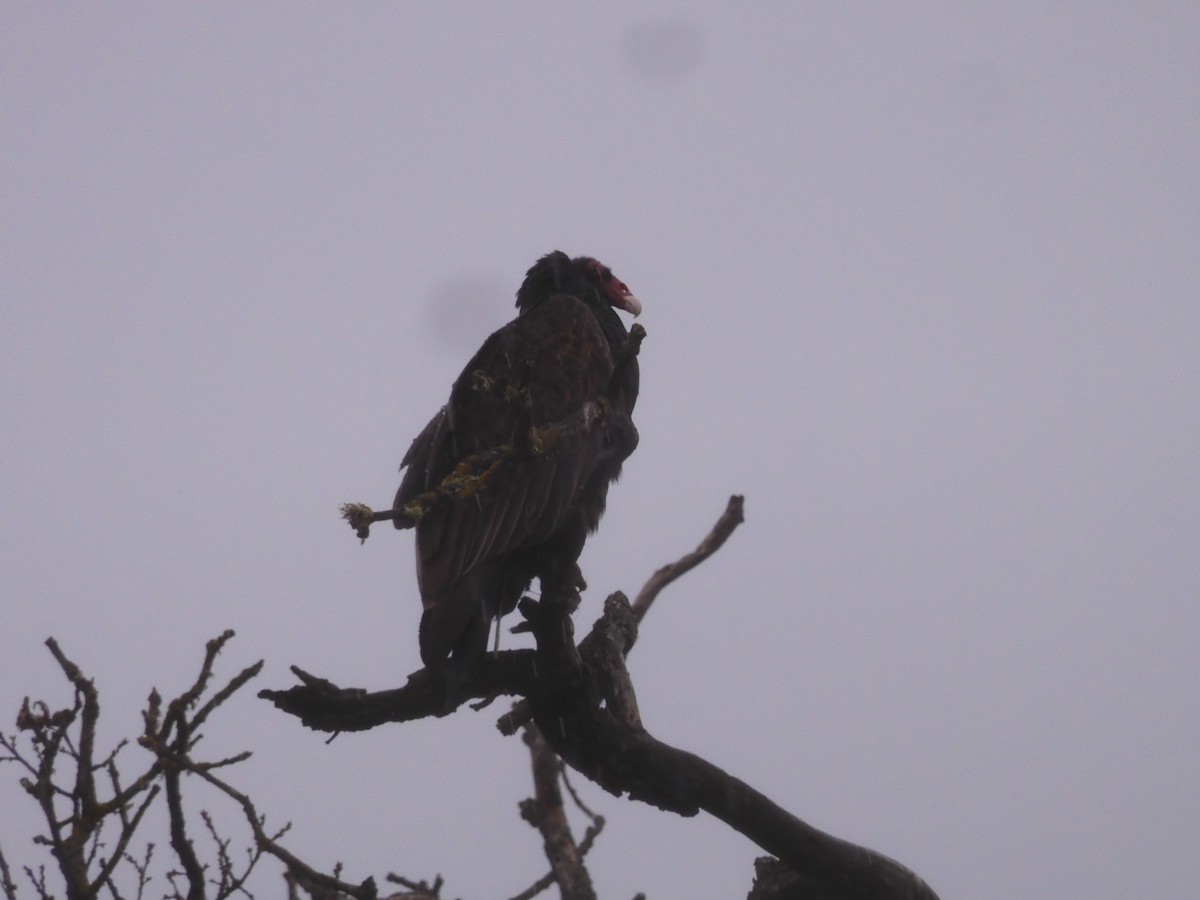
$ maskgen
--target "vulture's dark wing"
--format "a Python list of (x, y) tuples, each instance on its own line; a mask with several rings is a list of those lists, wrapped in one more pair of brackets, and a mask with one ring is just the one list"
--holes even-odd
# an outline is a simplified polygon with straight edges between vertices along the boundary
[[(601, 427), (577, 431), (553, 452), (517, 455), (505, 459), (476, 494), (461, 500), (444, 500), (432, 508), (416, 525), (418, 581), (425, 610), (421, 632), (422, 655), (427, 664), (443, 659), (481, 616), (485, 630), (489, 618), (511, 607), (540, 567), (535, 549), (556, 533), (573, 510), (585, 485), (607, 456)], [(555, 422), (579, 412), (585, 403), (605, 393), (614, 368), (613, 352), (595, 316), (583, 301), (564, 293), (543, 299), (488, 339), (453, 385), (450, 401), (415, 439), (403, 462), (407, 469), (394, 503), (399, 508), (436, 486), (467, 456), (511, 443), (522, 420), (519, 404), (529, 402), (524, 421), (534, 427)]]

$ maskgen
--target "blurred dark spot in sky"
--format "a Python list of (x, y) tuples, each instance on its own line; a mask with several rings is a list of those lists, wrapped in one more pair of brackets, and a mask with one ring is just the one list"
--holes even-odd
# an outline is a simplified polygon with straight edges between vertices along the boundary
[(514, 291), (498, 277), (483, 275), (468, 275), (447, 281), (432, 292), (427, 309), (427, 316), (438, 339), (448, 346), (468, 354), (473, 352), (487, 335), (516, 315)]
[(942, 105), (954, 118), (971, 125), (990, 125), (1011, 117), (1016, 103), (1015, 86), (998, 65), (983, 60), (965, 60), (944, 65), (935, 75), (937, 92)]
[(620, 51), (637, 76), (649, 81), (672, 82), (681, 80), (695, 73), (703, 63), (705, 52), (703, 36), (699, 28), (683, 17), (645, 19), (628, 27), (620, 38)]

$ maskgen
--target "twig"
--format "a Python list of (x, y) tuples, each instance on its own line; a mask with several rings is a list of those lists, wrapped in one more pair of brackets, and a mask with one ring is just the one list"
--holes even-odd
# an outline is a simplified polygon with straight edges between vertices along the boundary
[(197, 775), (234, 800), (241, 808), (254, 836), (256, 846), (283, 862), (289, 869), (318, 886), (345, 894), (357, 900), (377, 900), (377, 889), (373, 878), (368, 878), (359, 885), (351, 884), (313, 869), (277, 843), (275, 839), (267, 834), (263, 826), (263, 821), (249, 797), (189, 759), (186, 754), (177, 754), (165, 749), (163, 753), (169, 755), (171, 761), (182, 769)]
[(22, 866), (23, 870), (33, 885), (38, 894), (39, 900), (55, 900), (49, 892), (46, 885), (46, 874), (44, 865), (39, 865), (36, 874), (30, 866)]
[[(188, 884), (187, 900), (205, 900), (207, 895), (204, 866), (200, 863), (191, 840), (187, 834), (187, 821), (182, 808), (181, 771), (178, 766), (170, 764), (171, 760), (184, 756), (193, 744), (194, 729), (200, 719), (231, 694), (220, 691), (196, 716), (189, 719), (186, 711), (198, 701), (212, 676), (212, 671), (217, 655), (235, 633), (227, 629), (222, 635), (207, 642), (205, 655), (199, 674), (190, 688), (169, 703), (157, 735), (147, 735), (147, 741), (158, 753), (159, 759), (166, 762), (163, 775), (165, 785), (169, 818), (170, 843), (184, 871)], [(162, 751), (169, 747), (169, 757)]]
[[(144, 862), (137, 861), (127, 849), (165, 783), (172, 843), (188, 879), (190, 900), (202, 900), (205, 895), (205, 867), (200, 864), (186, 832), (180, 787), (181, 771), (161, 749), (183, 752), (196, 743), (196, 725), (259, 671), (262, 663), (244, 670), (189, 717), (189, 710), (200, 702), (211, 678), (214, 659), (234, 633), (227, 632), (208, 644), (200, 673), (190, 688), (168, 705), (164, 716), (158, 691), (152, 691), (143, 719), (145, 729), (138, 742), (156, 752), (153, 763), (127, 786), (123, 786), (116, 759), (128, 742), (123, 740), (97, 762), (96, 735), (100, 701), (95, 686), (52, 638), (45, 643), (75, 691), (73, 707), (52, 712), (45, 703), (25, 701), (17, 718), (18, 729), (28, 732), (36, 754), (36, 766), (17, 751), (16, 740), (0, 735), (0, 750), (7, 751), (34, 776), (21, 781), (27, 792), (39, 802), (48, 832), (34, 840), (49, 847), (65, 882), (67, 900), (95, 900), (103, 892), (121, 900), (122, 893), (113, 879), (119, 866), (127, 861), (137, 873), (137, 896), (141, 897), (149, 880), (148, 868), (153, 845), (148, 845)], [(40, 898), (50, 900), (44, 872), (26, 869)], [(226, 766), (246, 758), (242, 755), (196, 765), (206, 770)], [(96, 772), (104, 772), (113, 795), (101, 800)], [(55, 783), (55, 771), (70, 771), (64, 761), (74, 766), (67, 788)], [(116, 838), (104, 834), (106, 826), (118, 828)], [(241, 882), (223, 885), (241, 891)], [(173, 888), (177, 885), (173, 876), (168, 876)]]
[(159, 793), (159, 785), (153, 785), (147, 792), (131, 820), (127, 818), (123, 811), (121, 818), (122, 822), (122, 828), (116, 844), (108, 860), (102, 867), (94, 880), (94, 884), (98, 885), (110, 882), (113, 873), (119, 860), (126, 856), (126, 851), (129, 843), (140, 824), (145, 813)]
[(660, 568), (648, 579), (632, 605), (635, 615), (640, 622), (659, 593), (668, 585), (698, 565), (718, 550), (732, 533), (744, 520), (744, 496), (734, 495), (729, 498), (726, 509), (708, 534), (694, 550), (675, 561)]
[(6, 900), (16, 900), (16, 893), (17, 889), (15, 884), (12, 880), (9, 866), (3, 852), (2, 847), (0, 847), (0, 887), (2, 887)]
[(386, 880), (391, 883), (397, 884), (408, 889), (409, 893), (392, 895), (386, 900), (436, 900), (440, 900), (440, 892), (444, 882), (441, 875), (437, 875), (431, 885), (423, 880), (415, 881), (393, 873), (387, 873)]
[[(264, 665), (265, 660), (259, 660), (258, 662), (245, 668), (228, 682), (225, 687), (215, 693), (193, 716), (191, 722), (191, 728), (193, 732), (206, 720), (213, 710), (225, 702), (228, 698), (260, 673)], [(228, 635), (232, 636), (234, 632), (230, 631)]]
[(596, 813), (586, 804), (585, 804), (570, 780), (568, 770), (565, 766), (560, 768), (560, 775), (563, 783), (576, 806), (592, 823), (599, 823), (602, 829), (604, 821), (603, 816)]
[[(138, 880), (135, 900), (142, 900), (145, 889), (150, 880), (149, 869), (155, 845), (148, 842), (144, 858), (140, 862), (129, 854), (125, 854), (125, 858), (135, 870)], [(112, 885), (111, 879), (108, 884)]]
[[(170, 729), (186, 722), (189, 732), (194, 729), (190, 726), (198, 725), (213, 707), (224, 701), (232, 691), (228, 687), (213, 698), (192, 721), (186, 721), (186, 711), (197, 702), (212, 676), (212, 670), (217, 656), (226, 643), (235, 636), (234, 630), (227, 630), (217, 637), (206, 642), (205, 656), (199, 673), (193, 684), (182, 694), (169, 704), (158, 735), (158, 741), (165, 741)], [(190, 733), (184, 740), (190, 740)]]

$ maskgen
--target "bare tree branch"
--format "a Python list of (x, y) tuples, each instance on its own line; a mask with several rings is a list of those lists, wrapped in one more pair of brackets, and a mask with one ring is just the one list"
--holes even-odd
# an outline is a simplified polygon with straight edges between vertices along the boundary
[[(571, 579), (543, 576), (541, 600), (524, 598), (519, 606), (538, 648), (488, 654), (466, 673), (455, 673), (455, 690), (449, 692), (445, 666), (414, 672), (402, 687), (383, 691), (343, 688), (293, 667), (299, 685), (258, 693), (315, 730), (335, 733), (447, 714), (472, 699), (512, 695), (523, 698), (501, 722), (510, 731), (522, 726), (531, 757), (535, 796), (521, 804), (522, 816), (539, 830), (551, 871), (513, 900), (527, 900), (556, 883), (564, 900), (595, 900), (584, 858), (605, 822), (580, 802), (566, 777), (563, 761), (608, 791), (688, 817), (704, 809), (751, 839), (779, 860), (760, 862), (755, 898), (778, 896), (818, 900), (937, 900), (920, 878), (890, 858), (824, 833), (787, 812), (747, 784), (697, 756), (658, 741), (645, 729), (625, 660), (638, 638), (638, 625), (663, 589), (717, 551), (743, 520), (743, 499), (736, 494), (697, 549), (653, 573), (631, 605), (620, 591), (606, 598), (603, 614), (577, 644), (569, 615), (575, 606)], [(95, 686), (50, 638), (46, 644), (73, 688), (73, 706), (56, 711), (26, 698), (18, 717), (18, 729), (29, 734), (34, 751), (28, 758), (0, 733), (0, 761), (16, 761), (28, 774), (20, 782), (41, 808), (48, 831), (36, 840), (50, 848), (65, 881), (67, 900), (95, 900), (101, 890), (123, 900), (114, 875), (122, 861), (137, 874), (135, 900), (143, 900), (154, 844), (137, 860), (127, 851), (147, 812), (164, 785), (172, 848), (182, 870), (167, 874), (177, 900), (208, 900), (223, 900), (246, 891), (247, 878), (264, 855), (276, 858), (286, 867), (289, 898), (303, 890), (311, 900), (380, 900), (372, 877), (356, 885), (342, 880), (340, 863), (329, 875), (312, 868), (278, 843), (290, 825), (271, 834), (251, 799), (215, 773), (249, 757), (247, 752), (216, 760), (193, 759), (203, 722), (262, 670), (262, 660), (210, 693), (215, 659), (234, 634), (230, 631), (209, 642), (197, 678), (169, 704), (152, 690), (145, 709), (140, 744), (154, 754), (149, 765), (125, 786), (116, 762), (124, 740), (105, 756), (95, 748), (100, 702)], [(414, 522), (435, 503), (484, 488), (495, 469), (521, 453), (553, 453), (573, 428), (626, 428), (599, 398), (594, 409), (579, 418), (534, 428), (511, 445), (474, 456), (434, 491), (400, 513), (374, 514), (374, 521), (405, 515)], [(206, 811), (199, 812), (216, 857), (205, 866), (189, 832), (183, 788), (186, 773), (213, 787), (238, 804), (254, 838), (244, 865), (236, 865), (230, 846)], [(438, 900), (442, 885), (388, 877), (409, 891), (387, 899)], [(563, 785), (592, 822), (579, 842), (572, 834), (563, 801)], [(54, 900), (43, 869), (23, 868), (40, 900)], [(0, 852), (1, 900), (16, 900), (16, 885)], [(106, 771), (112, 796), (100, 797), (95, 772)]]
[[(206, 900), (204, 868), (199, 861), (192, 843), (187, 834), (187, 821), (182, 806), (182, 794), (180, 784), (181, 771), (178, 767), (168, 765), (163, 774), (166, 791), (169, 824), (170, 844), (183, 869), (188, 885), (185, 900)], [(187, 743), (186, 731), (181, 729), (175, 742), (178, 751), (178, 745)]]
[(282, 711), (299, 717), (305, 726), (319, 731), (332, 732), (365, 730), (390, 722), (400, 722), (447, 715), (471, 699), (523, 694), (531, 690), (537, 678), (534, 650), (515, 650), (489, 654), (480, 658), (472, 670), (455, 682), (452, 702), (447, 704), (449, 675), (446, 670), (422, 669), (410, 675), (404, 687), (374, 692), (359, 688), (343, 688), (294, 666), (290, 669), (302, 683), (284, 690), (260, 690), (258, 696), (271, 702)]
[(552, 868), (526, 889), (513, 896), (510, 900), (529, 900), (546, 891), (552, 886), (556, 884), (556, 876), (555, 872)]
[[(544, 665), (549, 664), (552, 684), (530, 696), (535, 720), (561, 758), (606, 789), (688, 817), (702, 809), (721, 819), (803, 875), (820, 884), (825, 896), (842, 900), (882, 900), (886, 898), (933, 898), (937, 897), (919, 877), (886, 856), (826, 834), (790, 814), (753, 788), (695, 755), (658, 742), (643, 729), (631, 727), (603, 704), (581, 702), (581, 697), (571, 695), (571, 681), (588, 675), (572, 676), (573, 658), (559, 655), (560, 639), (554, 628), (534, 628)], [(592, 639), (617, 642), (610, 653), (589, 653), (582, 662), (585, 669), (601, 658), (606, 664), (623, 661), (635, 615), (615, 594), (606, 605), (605, 613), (583, 644)], [(627, 625), (603, 623), (607, 618), (626, 618)]]
[(93, 881), (95, 885), (111, 884), (114, 871), (121, 860), (126, 857), (128, 845), (140, 824), (145, 813), (159, 793), (159, 785), (153, 785), (147, 792), (132, 818), (128, 818), (124, 807), (120, 807), (122, 826), (117, 842), (108, 860), (104, 863)]
[[(112, 879), (119, 864), (128, 860), (127, 847), (160, 789), (152, 783), (159, 771), (153, 766), (128, 789), (122, 789), (115, 759), (128, 742), (120, 741), (104, 759), (96, 763), (95, 740), (100, 700), (93, 684), (52, 638), (45, 643), (74, 688), (74, 706), (51, 713), (46, 703), (25, 701), (18, 717), (18, 728), (28, 733), (37, 759), (36, 767), (22, 756), (13, 741), (0, 737), (0, 743), (35, 777), (21, 781), (27, 792), (39, 802), (48, 833), (37, 839), (49, 847), (65, 880), (68, 897), (77, 900), (95, 897), (103, 889), (120, 896)], [(53, 776), (65, 758), (74, 766), (74, 779), (70, 790), (57, 783)], [(118, 832), (112, 849), (102, 858), (102, 834), (107, 823), (118, 822)], [(102, 768), (108, 775), (114, 796), (101, 801), (94, 773)], [(40, 894), (45, 887), (44, 874), (39, 871), (38, 879), (29, 874)], [(69, 803), (69, 812), (61, 814), (55, 802)], [(144, 794), (131, 816), (129, 807), (140, 794)], [(78, 746), (71, 733), (78, 728)]]
[[(146, 887), (151, 879), (149, 872), (155, 844), (148, 843), (143, 859), (138, 860), (131, 855), (126, 855), (126, 859), (136, 873), (137, 877), (136, 893), (133, 900), (142, 900)], [(119, 896), (114, 882), (111, 878), (107, 883), (115, 897)]]
[[(200, 862), (192, 842), (187, 833), (187, 818), (182, 807), (181, 771), (178, 766), (169, 764), (171, 760), (185, 755), (193, 745), (195, 729), (204, 718), (248, 679), (247, 672), (256, 672), (261, 665), (246, 670), (224, 689), (216, 693), (194, 717), (189, 718), (188, 712), (199, 700), (212, 677), (216, 658), (235, 633), (228, 629), (223, 634), (207, 642), (204, 659), (200, 671), (192, 685), (169, 704), (157, 733), (146, 733), (142, 745), (152, 748), (167, 746), (173, 751), (171, 757), (159, 751), (159, 760), (169, 762), (163, 768), (169, 819), (170, 843), (181, 865), (188, 884), (185, 900), (206, 900), (207, 894), (205, 868)], [(151, 721), (154, 717), (147, 714), (146, 721)]]
[(240, 806), (253, 834), (256, 846), (283, 862), (289, 870), (315, 885), (344, 894), (357, 900), (377, 900), (377, 889), (373, 878), (368, 878), (360, 884), (355, 885), (317, 871), (278, 844), (275, 838), (267, 834), (263, 826), (263, 821), (250, 798), (187, 757), (164, 748), (162, 752), (182, 769), (195, 774), (231, 798)]
[(596, 895), (589, 875), (583, 863), (583, 856), (572, 835), (563, 805), (558, 783), (561, 764), (535, 725), (531, 723), (524, 727), (523, 739), (530, 750), (535, 790), (534, 798), (521, 802), (521, 815), (542, 834), (545, 854), (550, 863), (553, 879), (557, 882), (562, 900), (595, 900)]
[(46, 885), (46, 875), (44, 866), (39, 866), (36, 872), (29, 866), (24, 866), (23, 870), (33, 885), (37, 893), (40, 900), (53, 900), (52, 896), (49, 892)]
[(694, 550), (677, 560), (658, 569), (645, 583), (632, 605), (638, 621), (642, 620), (659, 593), (667, 586), (715, 553), (744, 519), (744, 496), (734, 494), (729, 499), (725, 510), (708, 534)]
[[(68, 900), (94, 900), (102, 890), (118, 900), (122, 896), (114, 876), (123, 862), (135, 871), (138, 899), (148, 883), (153, 844), (148, 845), (143, 862), (128, 854), (128, 847), (153, 802), (165, 784), (171, 844), (183, 870), (167, 876), (173, 887), (181, 875), (188, 886), (175, 894), (182, 900), (203, 900), (207, 893), (207, 873), (187, 832), (187, 816), (183, 806), (181, 776), (187, 770), (208, 778), (208, 772), (247, 759), (248, 752), (213, 761), (192, 762), (186, 753), (198, 741), (197, 725), (261, 670), (261, 662), (247, 668), (206, 699), (216, 657), (234, 634), (230, 630), (207, 644), (200, 672), (187, 690), (164, 707), (157, 691), (152, 691), (143, 715), (144, 731), (138, 743), (155, 753), (149, 767), (124, 787), (116, 759), (128, 742), (122, 739), (101, 761), (96, 762), (96, 726), (99, 716), (99, 696), (93, 684), (52, 638), (45, 643), (74, 689), (73, 706), (53, 712), (45, 703), (25, 700), (17, 719), (18, 730), (29, 735), (35, 759), (27, 759), (13, 739), (0, 734), (0, 748), (8, 754), (0, 759), (18, 762), (32, 776), (21, 780), (26, 791), (39, 802), (48, 833), (34, 840), (49, 847), (64, 879)], [(228, 854), (229, 841), (220, 838), (206, 813), (201, 812), (217, 852), (216, 900), (224, 900), (234, 892), (244, 892), (245, 879), (263, 853), (250, 852), (245, 869), (239, 874)], [(41, 900), (53, 900), (42, 869), (24, 868)], [(104, 770), (113, 795), (100, 798), (95, 771)], [(101, 837), (107, 824), (118, 828), (115, 840)], [(73, 780), (68, 789), (55, 781), (56, 771)], [(188, 759), (188, 768), (178, 764), (178, 759)]]
[(440, 900), (440, 892), (443, 885), (443, 878), (438, 874), (432, 884), (423, 881), (413, 881), (393, 873), (388, 873), (386, 880), (390, 883), (397, 884), (409, 890), (405, 893), (391, 895), (385, 900)]
[[(727, 503), (726, 508), (708, 534), (694, 550), (678, 560), (659, 568), (644, 585), (633, 605), (638, 623), (642, 620), (660, 591), (668, 585), (715, 553), (743, 520), (744, 498), (740, 495), (732, 495)], [(514, 734), (522, 725), (530, 720), (531, 711), (527, 700), (519, 700), (510, 711), (497, 720), (497, 727), (506, 737)], [(616, 678), (625, 667), (609, 667)], [(623, 693), (626, 698), (631, 694), (631, 690)], [(627, 647), (626, 652), (633, 646), (631, 642)], [(626, 699), (624, 706), (629, 706)]]
[[(603, 615), (577, 647), (570, 637), (570, 598), (552, 596), (544, 583), (541, 601), (526, 598), (518, 605), (537, 641), (536, 658), (529, 660), (526, 651), (511, 651), (484, 659), (469, 676), (464, 695), (523, 694), (543, 737), (563, 760), (606, 789), (688, 817), (704, 809), (742, 833), (801, 875), (807, 891), (796, 896), (817, 900), (936, 900), (936, 895), (916, 874), (881, 854), (828, 835), (788, 813), (759, 792), (697, 756), (656, 741), (643, 727), (624, 659), (636, 640), (638, 622), (663, 588), (713, 554), (743, 519), (742, 497), (733, 496), (715, 527), (694, 551), (656, 572), (643, 588), (634, 607), (619, 593), (608, 597)], [(286, 691), (259, 692), (315, 729), (366, 728), (388, 721), (404, 721), (421, 715), (415, 686), (437, 682), (437, 674), (424, 670), (411, 676), (406, 687), (390, 692), (343, 691), (305, 674), (303, 685)], [(524, 718), (517, 709), (502, 720), (511, 728)]]
[(6, 900), (16, 900), (16, 893), (17, 889), (15, 884), (12, 880), (8, 863), (3, 853), (2, 847), (0, 847), (0, 886), (3, 890)]

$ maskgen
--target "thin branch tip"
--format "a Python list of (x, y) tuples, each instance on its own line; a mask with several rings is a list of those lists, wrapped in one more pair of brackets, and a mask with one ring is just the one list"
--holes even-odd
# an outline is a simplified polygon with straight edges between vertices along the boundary
[(744, 495), (735, 494), (730, 496), (724, 511), (705, 537), (694, 550), (675, 561), (661, 567), (650, 577), (642, 588), (632, 606), (639, 621), (643, 618), (658, 595), (664, 588), (714, 554), (725, 542), (737, 527), (744, 522)]

